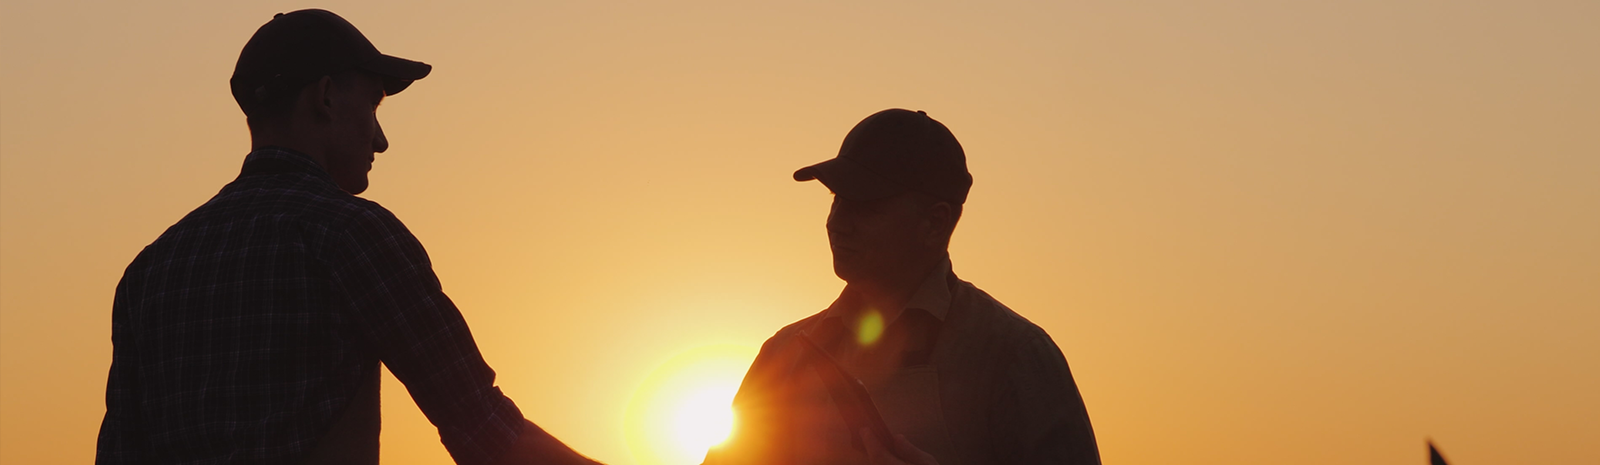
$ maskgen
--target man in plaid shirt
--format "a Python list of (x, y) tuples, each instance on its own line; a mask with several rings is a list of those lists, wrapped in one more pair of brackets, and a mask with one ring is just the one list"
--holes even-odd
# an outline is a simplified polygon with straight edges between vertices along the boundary
[(112, 319), (114, 351), (96, 460), (99, 464), (378, 463), (380, 362), (403, 382), (457, 463), (592, 463), (524, 419), (518, 407), (493, 384), (494, 373), (482, 358), (463, 317), (443, 291), (421, 244), (394, 215), (376, 203), (354, 196), (365, 190), (373, 156), (389, 145), (374, 114), (380, 101), (430, 73), (430, 65), (381, 54), (353, 25), (329, 11), (304, 10), (275, 16), (244, 46), (231, 81), (233, 95), (247, 116), (253, 147), (238, 178), (166, 231), (133, 260), (116, 290)]

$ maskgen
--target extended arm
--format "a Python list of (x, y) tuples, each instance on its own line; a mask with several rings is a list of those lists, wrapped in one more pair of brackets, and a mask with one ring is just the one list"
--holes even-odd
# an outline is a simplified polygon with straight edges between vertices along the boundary
[(458, 464), (486, 465), (520, 457), (541, 463), (576, 463), (576, 453), (524, 419), (518, 407), (493, 384), (495, 374), (482, 357), (461, 313), (444, 293), (423, 247), (388, 211), (374, 210), (357, 219), (328, 245), (331, 257), (327, 264), (333, 272), (336, 296), (348, 310), (381, 360), (406, 387), (427, 418), (439, 429), (441, 440)]

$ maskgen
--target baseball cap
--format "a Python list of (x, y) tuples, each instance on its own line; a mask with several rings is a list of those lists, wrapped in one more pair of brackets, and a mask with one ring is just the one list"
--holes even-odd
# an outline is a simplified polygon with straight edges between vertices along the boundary
[(923, 112), (900, 109), (887, 109), (869, 116), (860, 122), (846, 135), (837, 157), (797, 170), (793, 176), (796, 181), (818, 180), (837, 195), (856, 200), (877, 200), (909, 191), (920, 192), (957, 205), (963, 204), (969, 193), (972, 181), (961, 146), (949, 129)]
[(432, 68), (428, 64), (383, 54), (354, 26), (343, 18), (329, 11), (318, 9), (306, 9), (276, 15), (257, 30), (241, 51), (230, 85), (235, 101), (248, 113), (256, 105), (266, 100), (271, 93), (280, 89), (296, 88), (324, 76), (351, 70), (363, 70), (382, 77), (386, 95), (393, 95), (403, 90), (413, 82), (428, 75)]

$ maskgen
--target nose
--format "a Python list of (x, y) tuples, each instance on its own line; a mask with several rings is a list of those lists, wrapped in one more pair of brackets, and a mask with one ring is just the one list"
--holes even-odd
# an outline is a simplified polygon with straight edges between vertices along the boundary
[(842, 207), (839, 199), (836, 195), (829, 212), (825, 226), (830, 235), (841, 235), (846, 234), (853, 230), (851, 223), (847, 218), (848, 216)]
[(374, 121), (374, 126), (375, 130), (372, 149), (376, 153), (382, 153), (386, 151), (389, 145), (380, 123), (379, 124), (375, 118)]

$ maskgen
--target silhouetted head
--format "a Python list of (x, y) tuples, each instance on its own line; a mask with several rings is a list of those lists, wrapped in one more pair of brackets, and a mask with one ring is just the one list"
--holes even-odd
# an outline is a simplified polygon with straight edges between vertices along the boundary
[(256, 31), (241, 52), (230, 85), (233, 96), (246, 115), (254, 147), (273, 145), (300, 151), (317, 160), (343, 190), (355, 194), (364, 191), (368, 184), (367, 175), (375, 154), (385, 151), (389, 144), (376, 118), (376, 108), (385, 96), (396, 94), (431, 71), (431, 65), (382, 54), (353, 25), (330, 11), (312, 9), (279, 14)]
[(873, 114), (856, 125), (845, 138), (837, 157), (794, 172), (796, 181), (818, 180), (836, 194), (826, 225), (836, 274), (850, 284), (920, 279), (906, 273), (921, 273), (946, 258), (949, 242), (972, 183), (960, 144), (945, 126), (920, 111), (890, 109)]

